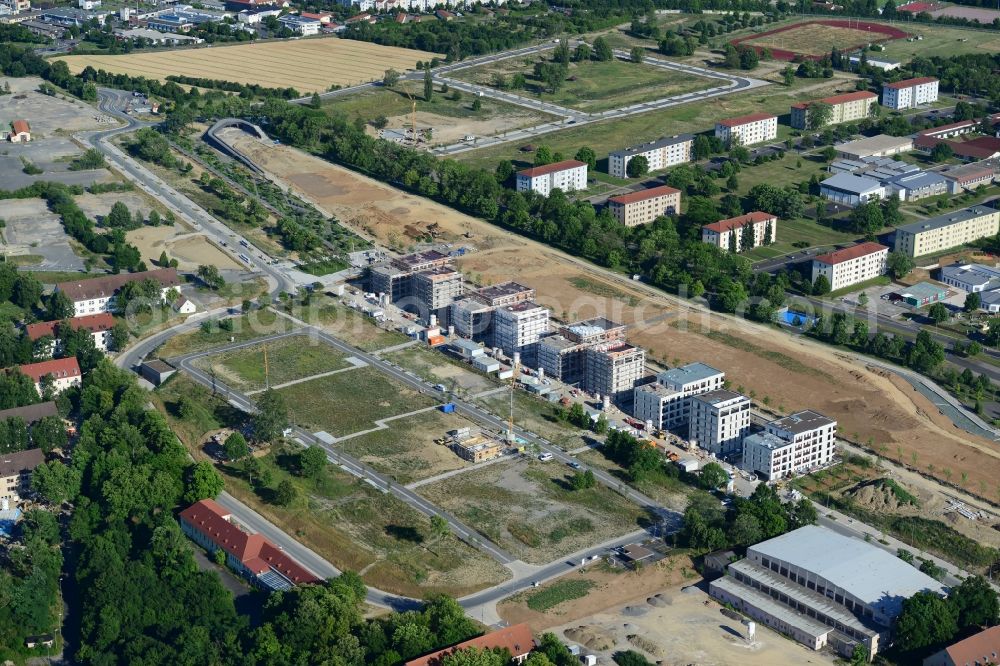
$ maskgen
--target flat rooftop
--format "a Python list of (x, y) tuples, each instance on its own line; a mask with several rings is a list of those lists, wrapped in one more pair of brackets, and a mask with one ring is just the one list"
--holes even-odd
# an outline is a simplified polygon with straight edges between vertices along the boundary
[(675, 385), (683, 385), (706, 380), (713, 377), (723, 374), (720, 370), (701, 362), (696, 362), (677, 367), (660, 373), (657, 377), (659, 383)]
[(997, 213), (996, 209), (981, 205), (977, 205), (951, 212), (932, 218), (897, 227), (897, 232), (902, 231), (915, 234), (947, 227), (951, 225), (960, 223), (992, 213)]
[(783, 439), (772, 433), (768, 432), (758, 432), (748, 436), (744, 440), (744, 445), (752, 445), (761, 446), (773, 451), (794, 445), (794, 443)]
[(539, 345), (548, 348), (553, 349), (559, 352), (580, 346), (580, 344), (574, 341), (570, 340), (564, 336), (556, 334), (544, 337), (539, 341)]
[(977, 264), (953, 264), (941, 268), (941, 277), (952, 279), (975, 285), (986, 285), (995, 280), (1000, 279), (1000, 270), (988, 266)]
[(501, 308), (502, 311), (506, 311), (518, 313), (521, 312), (526, 312), (538, 309), (545, 309), (533, 300), (529, 300), (512, 304)]
[(713, 405), (741, 398), (745, 400), (749, 400), (746, 396), (727, 389), (718, 389), (694, 396), (694, 399), (705, 403)]
[(595, 335), (618, 328), (624, 328), (623, 324), (612, 321), (602, 317), (594, 318), (572, 323), (566, 326), (565, 329), (581, 337), (587, 337)]
[(442, 261), (448, 259), (448, 255), (432, 249), (402, 256), (394, 259), (394, 262), (404, 266), (413, 267), (421, 265), (430, 262)]
[(821, 182), (821, 186), (855, 194), (861, 194), (876, 190), (882, 187), (878, 181), (871, 179), (846, 173), (839, 173)]
[(777, 420), (771, 421), (769, 425), (779, 429), (798, 434), (804, 433), (822, 427), (830, 425), (836, 425), (836, 421), (814, 411), (810, 410), (803, 410)]
[(869, 153), (882, 152), (888, 150), (911, 150), (913, 146), (912, 138), (908, 137), (895, 137), (883, 134), (880, 134), (872, 137), (869, 137), (834, 145), (834, 148), (838, 151), (852, 153)]
[(682, 392), (659, 383), (651, 383), (635, 387), (639, 391), (659, 397), (669, 397), (680, 394)]
[(663, 138), (654, 141), (620, 150), (610, 153), (611, 156), (623, 157), (632, 156), (669, 146), (693, 141), (694, 137), (692, 134), (682, 134)]
[(915, 298), (919, 300), (929, 299), (933, 299), (939, 296), (942, 292), (946, 292), (948, 288), (942, 285), (937, 285), (923, 281), (910, 286), (902, 288), (897, 293), (902, 296)]
[(521, 293), (530, 292), (534, 293), (534, 289), (511, 281), (485, 287), (478, 290), (477, 295), (489, 301), (501, 298), (513, 296)]
[(439, 278), (461, 276), (462, 274), (455, 269), (449, 266), (435, 266), (435, 267), (421, 271), (415, 274), (418, 277), (423, 277), (433, 280)]

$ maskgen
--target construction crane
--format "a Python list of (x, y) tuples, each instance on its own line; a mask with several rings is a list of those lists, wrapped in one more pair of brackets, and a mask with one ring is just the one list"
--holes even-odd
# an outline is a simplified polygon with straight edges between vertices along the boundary
[(418, 144), (416, 125), (416, 101), (412, 94), (404, 88), (404, 91), (411, 103), (411, 139), (414, 146)]
[(510, 388), (510, 407), (508, 425), (507, 438), (509, 445), (514, 445), (516, 441), (516, 437), (514, 433), (514, 393), (520, 370), (520, 358), (515, 358), (512, 368), (512, 372)]

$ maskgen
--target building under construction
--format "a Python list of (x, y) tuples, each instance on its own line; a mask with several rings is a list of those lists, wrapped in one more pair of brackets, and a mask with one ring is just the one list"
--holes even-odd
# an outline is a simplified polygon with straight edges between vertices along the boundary
[(447, 314), (451, 301), (462, 294), (462, 275), (451, 266), (451, 257), (436, 250), (428, 250), (392, 259), (371, 268), (371, 289), (374, 293), (387, 295), (390, 301), (406, 310), (415, 312), (427, 320), (432, 313), (439, 316)]
[(522, 364), (531, 366), (536, 363), (538, 341), (548, 333), (550, 312), (548, 308), (542, 307), (533, 301), (528, 300), (495, 309), (494, 344), (498, 347), (509, 357), (519, 356)]
[(458, 335), (495, 347), (494, 311), (498, 308), (532, 300), (535, 295), (535, 290), (515, 282), (507, 282), (474, 291), (452, 303), (449, 320)]
[(507, 446), (495, 438), (482, 434), (472, 434), (469, 428), (463, 428), (449, 433), (450, 448), (462, 459), (475, 463), (484, 462), (502, 456)]
[(585, 353), (583, 388), (589, 392), (608, 397), (615, 405), (626, 406), (631, 404), (634, 388), (643, 375), (644, 370), (645, 350), (623, 341), (614, 341), (587, 347)]
[(587, 359), (587, 350), (596, 345), (624, 342), (626, 330), (624, 325), (602, 317), (598, 317), (562, 326), (558, 333), (544, 338), (538, 343), (538, 365), (547, 375), (566, 383), (579, 384), (586, 390), (594, 390), (588, 388)]

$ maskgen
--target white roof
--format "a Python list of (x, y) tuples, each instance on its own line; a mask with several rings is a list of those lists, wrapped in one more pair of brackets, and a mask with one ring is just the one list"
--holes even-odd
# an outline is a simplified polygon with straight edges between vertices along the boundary
[(861, 177), (846, 173), (839, 173), (823, 181), (820, 186), (857, 194), (862, 194), (874, 191), (882, 188), (882, 185), (877, 181), (867, 178)]
[(861, 539), (846, 536), (823, 527), (809, 525), (753, 546), (751, 550), (768, 557), (783, 561), (814, 573), (872, 607), (879, 608), (889, 619), (898, 616), (903, 600), (919, 592), (926, 590), (944, 594), (946, 589), (942, 584), (890, 553)]

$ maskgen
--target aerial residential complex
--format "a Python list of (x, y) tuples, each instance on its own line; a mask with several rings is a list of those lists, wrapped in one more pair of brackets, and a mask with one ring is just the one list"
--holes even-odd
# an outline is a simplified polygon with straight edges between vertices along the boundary
[(834, 291), (875, 278), (887, 272), (888, 247), (874, 242), (865, 242), (860, 244), (815, 257), (812, 263), (812, 279), (813, 283), (821, 275), (825, 275), (830, 284), (830, 289)]
[(939, 79), (932, 77), (919, 77), (891, 83), (883, 83), (882, 105), (897, 111), (935, 102), (938, 98)]
[(398, 257), (370, 268), (371, 288), (374, 293), (385, 296), (389, 301), (426, 318), (430, 315), (442, 316), (446, 313), (453, 299), (461, 296), (463, 289), (462, 275), (451, 267), (451, 257), (436, 250), (429, 250)]
[(688, 439), (700, 447), (719, 457), (740, 453), (743, 439), (749, 431), (751, 402), (748, 397), (726, 389), (719, 389), (695, 395), (691, 400)]
[(583, 382), (588, 376), (586, 351), (590, 347), (612, 343), (624, 343), (626, 336), (626, 328), (623, 324), (600, 317), (563, 325), (558, 333), (545, 337), (539, 342), (538, 353), (538, 365), (547, 375), (568, 384)]
[(895, 233), (894, 250), (902, 252), (911, 257), (917, 257), (964, 245), (988, 236), (994, 236), (1000, 229), (1000, 212), (993, 208), (979, 205), (951, 212), (937, 217), (919, 221), (897, 228)]
[(722, 602), (731, 604), (735, 609), (815, 650), (829, 646), (848, 658), (857, 644), (864, 645), (869, 661), (889, 641), (893, 624), (901, 612), (904, 600), (921, 591), (935, 592), (943, 596), (946, 590), (942, 584), (877, 545), (818, 526), (809, 525), (749, 547), (745, 558), (728, 565), (726, 575), (710, 584), (710, 594)]
[(643, 422), (649, 424), (653, 430), (671, 429), (688, 424), (690, 418), (691, 400), (693, 396), (722, 389), (725, 379), (725, 373), (703, 363), (693, 363), (665, 371), (658, 374), (654, 383), (640, 385), (635, 388), (633, 399), (633, 416)]
[(535, 290), (515, 282), (506, 282), (473, 291), (452, 303), (449, 319), (449, 323), (454, 326), (457, 334), (493, 346), (494, 314), (496, 308), (534, 299)]
[(644, 157), (648, 163), (648, 172), (656, 171), (679, 164), (691, 162), (694, 137), (690, 133), (663, 138), (652, 142), (610, 153), (608, 160), (608, 171), (611, 176), (622, 178), (628, 178), (627, 165), (635, 157)]
[(777, 135), (777, 116), (765, 113), (756, 113), (738, 117), (725, 119), (717, 122), (715, 128), (715, 136), (721, 140), (727, 145), (751, 145), (762, 142), (775, 139)]
[[(777, 216), (761, 211), (755, 211), (748, 214), (715, 222), (702, 226), (702, 242), (708, 243), (717, 247), (724, 251), (731, 251), (740, 252), (774, 242), (777, 237)], [(752, 244), (748, 247), (744, 247), (744, 229), (747, 225), (752, 227)]]
[(153, 280), (159, 284), (162, 299), (166, 299), (169, 290), (179, 287), (181, 283), (174, 268), (166, 268), (133, 273), (123, 273), (85, 280), (58, 283), (54, 289), (62, 292), (74, 303), (75, 317), (114, 311), (114, 295), (121, 287), (130, 282)]
[(681, 191), (668, 186), (656, 187), (613, 197), (608, 200), (608, 207), (613, 216), (626, 227), (632, 227), (652, 222), (657, 218), (664, 215), (674, 215), (680, 213)]
[(878, 97), (875, 93), (864, 91), (859, 91), (829, 97), (809, 102), (793, 104), (790, 111), (790, 123), (793, 128), (802, 130), (819, 128), (813, 127), (809, 119), (809, 106), (817, 103), (828, 104), (831, 108), (830, 118), (826, 121), (826, 125), (837, 124), (865, 119), (871, 115), (872, 110), (877, 104)]
[(833, 460), (836, 452), (835, 436), (837, 423), (830, 419), (813, 411), (806, 410), (772, 421), (765, 426), (765, 431), (747, 436), (743, 441), (743, 456), (741, 468), (756, 473), (767, 479), (772, 480), (803, 473), (828, 464)]
[(557, 189), (567, 192), (587, 189), (587, 164), (576, 160), (565, 160), (560, 162), (529, 168), (516, 173), (516, 191), (521, 192), (532, 191), (543, 196), (548, 196), (552, 190)]
[(584, 380), (585, 389), (602, 397), (608, 397), (613, 404), (621, 405), (631, 401), (634, 387), (643, 374), (645, 363), (645, 350), (623, 341), (615, 341), (588, 347), (585, 351)]

